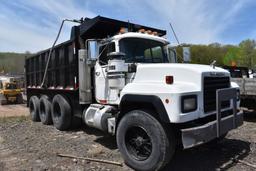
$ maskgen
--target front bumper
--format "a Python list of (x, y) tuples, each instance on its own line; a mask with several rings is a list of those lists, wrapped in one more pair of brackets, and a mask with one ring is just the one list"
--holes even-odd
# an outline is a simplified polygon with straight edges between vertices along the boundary
[[(213, 121), (206, 124), (190, 128), (182, 129), (181, 128), (182, 136), (182, 140), (183, 146), (185, 149), (193, 147), (210, 141), (216, 138), (217, 138), (231, 130), (236, 128), (242, 125), (243, 123), (243, 113), (241, 112), (237, 112), (236, 102), (237, 98), (235, 94), (237, 90), (233, 88), (226, 88), (228, 89), (223, 89), (217, 90), (216, 95), (216, 103), (217, 109), (216, 116), (216, 120)], [(222, 118), (221, 115), (221, 101), (232, 100), (233, 106), (233, 114)]]
[[(216, 132), (217, 128), (217, 121), (213, 121), (204, 125), (196, 127), (184, 129), (182, 129), (182, 140), (183, 146), (185, 149), (193, 147), (210, 141), (218, 137)], [(233, 115), (228, 116), (224, 118), (222, 118), (220, 125), (221, 129), (220, 130), (220, 135), (222, 135), (233, 129), (234, 129), (242, 125), (243, 123), (243, 114), (242, 112), (238, 112), (237, 114), (236, 121), (236, 127), (233, 127)]]

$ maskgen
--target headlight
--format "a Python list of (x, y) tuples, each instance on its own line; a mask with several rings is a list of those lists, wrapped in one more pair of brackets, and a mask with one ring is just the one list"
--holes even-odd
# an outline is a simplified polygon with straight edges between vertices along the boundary
[(197, 96), (195, 95), (190, 95), (186, 96), (183, 96), (181, 99), (181, 109), (182, 113), (186, 113), (194, 111), (197, 109)]

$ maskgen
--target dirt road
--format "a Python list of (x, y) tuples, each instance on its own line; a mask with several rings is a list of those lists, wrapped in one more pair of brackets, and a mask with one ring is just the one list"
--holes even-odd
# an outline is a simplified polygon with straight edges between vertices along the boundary
[[(59, 157), (55, 153), (71, 154), (76, 156), (89, 157), (114, 161), (123, 162), (116, 145), (115, 138), (102, 133), (94, 129), (84, 127), (80, 129), (64, 132), (57, 131), (53, 126), (46, 126), (39, 123), (33, 123), (26, 117), (5, 119), (0, 119), (0, 171), (5, 170), (77, 170), (104, 171), (110, 170), (119, 171), (127, 171), (132, 170), (126, 166), (122, 167), (98, 163)], [(248, 171), (254, 169), (243, 164), (233, 162), (231, 158), (237, 158), (255, 165), (256, 161), (256, 114), (249, 114), (242, 127), (229, 133), (227, 137), (221, 142), (216, 145), (210, 144), (187, 150), (178, 152), (173, 160), (164, 170), (227, 170), (237, 171), (244, 170)], [(23, 113), (26, 115), (29, 113)], [(5, 110), (0, 110), (1, 112)]]
[(12, 104), (10, 105), (0, 105), (0, 118), (2, 117), (6, 117), (21, 116), (27, 116), (29, 115), (29, 111), (28, 108), (24, 107), (27, 105), (23, 104)]

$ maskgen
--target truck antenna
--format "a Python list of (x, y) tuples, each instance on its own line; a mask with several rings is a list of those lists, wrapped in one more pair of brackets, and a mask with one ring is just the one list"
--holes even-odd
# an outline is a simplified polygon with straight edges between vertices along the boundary
[(48, 57), (44, 73), (43, 78), (41, 85), (41, 87), (43, 87), (45, 82), (45, 79), (46, 77), (49, 64), (49, 63), (53, 49), (58, 40), (63, 27), (65, 21), (69, 22), (82, 23), (83, 21), (83, 19), (79, 20), (73, 19), (75, 20), (65, 19), (64, 20), (63, 19), (60, 27), (56, 38), (52, 46), (48, 55)]
[[(174, 36), (178, 44), (179, 47), (180, 45), (180, 43), (175, 31), (173, 26), (172, 25), (171, 20), (170, 23), (169, 23)], [(176, 54), (178, 58), (180, 58), (182, 62), (184, 62), (183, 58), (179, 55), (178, 56), (178, 51)]]
[(169, 23), (175, 38), (178, 44), (179, 46), (180, 44), (180, 43), (177, 36), (175, 31), (173, 27), (171, 22)]

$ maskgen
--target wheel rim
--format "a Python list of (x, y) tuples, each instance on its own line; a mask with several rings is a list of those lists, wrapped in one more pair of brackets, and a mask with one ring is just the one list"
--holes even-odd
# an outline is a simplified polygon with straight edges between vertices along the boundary
[(145, 160), (149, 158), (152, 152), (152, 143), (150, 138), (145, 130), (145, 129), (135, 126), (137, 127), (132, 127), (127, 130), (125, 136), (126, 147), (128, 152), (131, 156), (137, 160), (141, 161)]
[(35, 112), (35, 108), (33, 102), (31, 100), (29, 107), (31, 115), (32, 114)]
[(54, 113), (53, 111), (54, 117), (55, 117), (59, 118), (61, 115), (61, 109), (59, 104), (57, 103), (55, 103), (54, 106)]
[(45, 118), (46, 114), (46, 111), (45, 106), (43, 102), (41, 102), (40, 105), (40, 111), (41, 117)]

